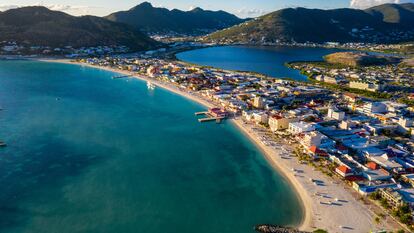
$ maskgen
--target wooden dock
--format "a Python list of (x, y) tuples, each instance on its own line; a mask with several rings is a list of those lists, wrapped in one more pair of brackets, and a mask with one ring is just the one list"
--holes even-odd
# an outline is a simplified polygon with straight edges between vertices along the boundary
[(223, 117), (210, 117), (206, 118), (202, 118), (197, 120), (200, 122), (200, 123), (212, 121), (216, 121), (216, 123), (221, 123), (222, 120), (226, 118)]
[(210, 113), (206, 112), (196, 112), (195, 114), (196, 116), (203, 115), (207, 115)]
[(217, 124), (221, 123), (222, 120), (227, 118), (226, 117), (226, 116), (213, 113), (215, 112), (208, 111), (204, 111), (196, 112), (195, 115), (198, 116), (206, 116), (203, 118), (201, 118), (197, 120), (201, 123), (205, 122), (216, 121)]

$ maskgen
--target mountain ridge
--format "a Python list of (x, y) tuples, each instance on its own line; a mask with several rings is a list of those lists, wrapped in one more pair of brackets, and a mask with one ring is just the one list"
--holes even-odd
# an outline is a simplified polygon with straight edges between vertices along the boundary
[(386, 4), (362, 10), (348, 8), (344, 8), (328, 10), (299, 8), (288, 8), (279, 10), (265, 15), (252, 20), (214, 33), (205, 37), (205, 40), (212, 41), (230, 41), (242, 43), (266, 43), (289, 42), (326, 42), (330, 41), (345, 42), (373, 42), (392, 41), (393, 33), (397, 33), (398, 30), (412, 33), (409, 38), (401, 38), (401, 42), (407, 39), (412, 39), (414, 35), (414, 4)]
[(83, 16), (77, 17), (58, 11), (53, 11), (45, 7), (37, 6), (23, 7), (0, 12), (0, 41), (14, 41), (23, 44), (57, 47), (63, 46), (84, 47), (104, 45), (111, 46), (126, 46), (134, 50), (140, 50), (155, 47), (157, 43), (140, 32), (126, 25), (117, 23), (95, 16)]
[(164, 8), (153, 7), (151, 3), (145, 2), (125, 11), (115, 12), (105, 17), (105, 18), (115, 22), (119, 22), (124, 23), (149, 33), (167, 33), (171, 32), (181, 34), (206, 34), (209, 32), (229, 27), (245, 21), (245, 20), (224, 11), (216, 11), (204, 10), (198, 7), (195, 8), (189, 11), (184, 11), (176, 9), (169, 10)]

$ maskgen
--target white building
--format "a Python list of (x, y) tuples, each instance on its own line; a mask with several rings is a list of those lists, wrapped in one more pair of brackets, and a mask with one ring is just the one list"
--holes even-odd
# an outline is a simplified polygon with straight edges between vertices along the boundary
[(253, 117), (256, 124), (268, 124), (268, 115), (266, 113), (262, 112), (255, 112), (254, 114), (253, 112)]
[(386, 105), (380, 102), (366, 102), (363, 107), (363, 111), (365, 114), (382, 113), (386, 113), (387, 111)]
[(321, 144), (323, 135), (317, 131), (313, 131), (305, 134), (303, 141), (301, 141), (301, 144), (306, 148), (310, 148), (308, 147), (314, 146), (319, 147)]
[(328, 113), (327, 117), (333, 119), (340, 121), (344, 120), (345, 116), (345, 112), (337, 110), (336, 108), (330, 108), (328, 109)]
[(293, 122), (289, 123), (289, 129), (288, 129), (291, 134), (298, 134), (308, 132), (316, 130), (315, 129), (314, 125), (304, 122), (300, 121), (302, 122)]

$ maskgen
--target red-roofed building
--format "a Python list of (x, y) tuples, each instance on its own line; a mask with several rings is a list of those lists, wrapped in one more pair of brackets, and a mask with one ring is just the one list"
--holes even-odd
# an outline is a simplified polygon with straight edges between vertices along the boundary
[(374, 170), (376, 170), (380, 168), (379, 165), (374, 162), (368, 162), (366, 165), (369, 169)]
[(348, 167), (344, 165), (340, 165), (342, 166), (337, 167), (335, 171), (340, 175), (345, 178), (349, 176), (350, 176), (354, 175), (353, 170)]
[(310, 147), (309, 146), (308, 150), (312, 156), (313, 155), (316, 158), (322, 157), (325, 158), (329, 156), (327, 152), (322, 150), (321, 150), (314, 145)]
[(220, 108), (212, 108), (208, 110), (210, 111), (209, 112), (212, 116), (217, 117), (227, 117), (228, 113), (224, 110)]

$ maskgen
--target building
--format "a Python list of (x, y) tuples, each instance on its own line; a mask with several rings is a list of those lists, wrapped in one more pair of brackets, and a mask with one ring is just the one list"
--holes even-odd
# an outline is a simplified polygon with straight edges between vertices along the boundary
[(345, 93), (344, 95), (343, 93), (343, 98), (347, 101), (351, 103), (355, 103), (359, 98), (356, 94), (349, 93)]
[(294, 121), (294, 118), (288, 118), (281, 116), (273, 116), (269, 118), (269, 125), (270, 129), (274, 132), (281, 130), (283, 130), (288, 129), (289, 125), (289, 123)]
[(379, 181), (388, 180), (392, 177), (390, 174), (390, 173), (383, 169), (379, 169), (375, 170), (368, 169), (364, 171), (363, 170), (362, 174), (364, 177), (370, 181)]
[(257, 96), (259, 97), (255, 97), (253, 101), (253, 107), (257, 108), (258, 109), (263, 109), (265, 106), (265, 99), (261, 97)]
[(414, 187), (414, 174), (404, 174), (406, 175), (402, 175), (401, 177), (403, 181), (409, 183)]
[(253, 117), (256, 124), (268, 124), (268, 115), (264, 112), (255, 112), (254, 114), (253, 112)]
[(342, 165), (338, 167), (335, 170), (335, 172), (339, 174), (341, 176), (345, 178), (350, 176), (354, 175), (354, 174), (350, 168), (344, 165)]
[(298, 134), (313, 131), (315, 130), (315, 126), (311, 124), (307, 123), (300, 121), (302, 122), (291, 122), (289, 123), (289, 127), (288, 129), (291, 134)]
[(328, 113), (327, 117), (333, 119), (340, 121), (344, 120), (345, 116), (345, 112), (341, 111), (340, 111), (337, 109), (332, 107), (328, 109)]
[(368, 102), (364, 104), (363, 109), (363, 113), (367, 114), (380, 113), (386, 113), (387, 111), (386, 105), (380, 102)]
[(383, 199), (385, 199), (392, 208), (397, 208), (405, 204), (402, 196), (397, 190), (390, 188), (384, 188), (386, 189), (381, 189), (380, 188), (379, 193)]
[(360, 81), (352, 81), (349, 83), (349, 87), (352, 88), (356, 89), (365, 90), (373, 92), (379, 91), (383, 90), (384, 86), (382, 85), (368, 82)]
[(311, 131), (313, 132), (306, 133), (304, 136), (303, 141), (301, 141), (301, 144), (306, 148), (313, 146), (319, 147), (321, 144), (323, 135), (320, 133), (316, 131)]
[(213, 116), (214, 117), (227, 117), (228, 113), (223, 109), (219, 108), (212, 108), (210, 109), (209, 110), (209, 114)]

